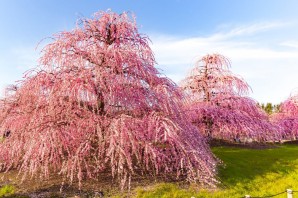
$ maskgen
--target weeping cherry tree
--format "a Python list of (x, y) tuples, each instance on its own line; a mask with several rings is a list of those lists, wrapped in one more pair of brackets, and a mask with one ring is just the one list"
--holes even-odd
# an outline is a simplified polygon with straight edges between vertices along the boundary
[(43, 48), (38, 67), (27, 72), (21, 83), (7, 88), (5, 97), (1, 101), (0, 125), (2, 131), (9, 131), (0, 145), (0, 161), (2, 170), (18, 169), (24, 178), (37, 176), (43, 179), (49, 178), (51, 174), (56, 173), (61, 174), (68, 182), (79, 181), (79, 185), (87, 178), (100, 179), (101, 173), (108, 172), (119, 181), (121, 187), (129, 186), (132, 177), (142, 174), (153, 175), (163, 175), (167, 177), (183, 178), (189, 181), (198, 181), (204, 184), (214, 184), (216, 160), (196, 128), (191, 125), (187, 117), (181, 108), (184, 97), (173, 82), (162, 76), (154, 66), (156, 62), (148, 43), (148, 38), (138, 32), (135, 19), (126, 13), (118, 14), (109, 11), (96, 13), (92, 19), (82, 19), (74, 30), (61, 32), (53, 36), (54, 41)]
[(269, 122), (267, 115), (258, 107), (256, 102), (250, 98), (246, 96), (249, 93), (250, 89), (249, 85), (240, 77), (233, 74), (230, 70), (230, 63), (227, 58), (219, 54), (213, 54), (211, 55), (207, 55), (198, 60), (188, 76), (182, 81), (181, 86), (192, 101), (186, 105), (186, 109), (192, 118), (192, 121), (206, 137), (218, 139), (231, 140), (238, 140), (248, 138), (258, 141), (274, 140), (279, 138), (278, 128)]
[(297, 92), (293, 92), (288, 99), (281, 103), (279, 111), (272, 114), (271, 117), (272, 122), (281, 127), (282, 135), (282, 139), (285, 140), (296, 140), (298, 137), (298, 94)]

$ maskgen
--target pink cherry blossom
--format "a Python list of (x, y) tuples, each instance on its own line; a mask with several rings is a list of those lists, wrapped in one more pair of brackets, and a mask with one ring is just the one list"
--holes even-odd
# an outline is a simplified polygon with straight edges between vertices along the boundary
[(249, 85), (240, 77), (231, 73), (229, 60), (225, 57), (219, 54), (214, 54), (210, 55), (207, 55), (200, 59), (187, 77), (182, 81), (181, 86), (192, 101), (186, 105), (186, 109), (192, 118), (193, 124), (197, 126), (203, 135), (212, 138), (229, 140), (244, 139), (250, 138), (255, 141), (263, 141), (276, 140), (280, 139), (279, 128), (270, 122), (268, 116), (259, 108), (254, 100), (245, 95), (249, 93), (250, 89)]
[(81, 20), (77, 27), (71, 31), (61, 32), (53, 36), (54, 41), (43, 48), (39, 67), (27, 72), (23, 80), (17, 85), (9, 87), (6, 91), (6, 96), (1, 102), (0, 122), (2, 131), (10, 130), (10, 135), (6, 137), (0, 145), (1, 170), (18, 169), (26, 179), (30, 176), (38, 176), (44, 180), (54, 173), (62, 174), (68, 181), (78, 180), (81, 184), (87, 178), (99, 179), (102, 172), (108, 172), (119, 181), (121, 187), (129, 186), (131, 178), (139, 174), (172, 176), (211, 185), (215, 183), (216, 160), (198, 129), (191, 124), (183, 109), (184, 96), (173, 82), (162, 76), (154, 66), (156, 62), (148, 43), (148, 38), (138, 32), (135, 19), (126, 13), (118, 14), (109, 11), (96, 13), (92, 19)]
[(292, 93), (290, 97), (280, 104), (280, 111), (273, 114), (272, 114), (271, 118), (272, 122), (281, 127), (282, 131), (282, 139), (287, 140), (294, 140), (298, 138), (298, 94), (296, 93)]

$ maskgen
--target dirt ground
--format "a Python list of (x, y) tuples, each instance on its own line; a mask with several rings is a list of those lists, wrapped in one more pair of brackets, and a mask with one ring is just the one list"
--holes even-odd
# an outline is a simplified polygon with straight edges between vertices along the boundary
[(18, 176), (18, 171), (12, 170), (6, 173), (0, 173), (0, 186), (9, 185), (13, 185), (16, 189), (16, 193), (13, 197), (28, 197), (32, 198), (65, 197), (81, 198), (102, 197), (109, 197), (118, 193), (121, 192), (116, 182), (113, 182), (113, 179), (107, 175), (103, 175), (101, 181), (87, 180), (82, 182), (82, 186), (80, 190), (79, 187), (78, 182), (74, 182), (72, 185), (65, 183), (63, 185), (63, 178), (58, 175), (52, 175), (51, 178), (45, 181), (41, 181), (37, 178), (38, 179), (32, 179), (28, 178), (21, 182), (21, 176)]
[[(211, 140), (210, 143), (209, 143), (211, 147), (217, 147), (221, 146), (232, 147), (242, 148), (257, 149), (265, 149), (276, 148), (280, 146), (282, 144), (278, 143), (260, 143), (256, 142), (248, 143), (239, 143), (222, 140), (218, 140), (215, 139)], [(298, 145), (298, 142), (297, 143)]]
[(109, 173), (102, 174), (99, 181), (89, 180), (85, 180), (82, 184), (81, 190), (79, 187), (78, 182), (74, 182), (74, 183), (70, 185), (66, 183), (62, 184), (63, 178), (58, 175), (53, 175), (50, 179), (45, 181), (41, 181), (37, 179), (27, 179), (21, 182), (21, 176), (18, 176), (18, 171), (12, 170), (6, 173), (0, 173), (0, 187), (6, 185), (11, 185), (15, 186), (16, 190), (16, 194), (8, 197), (13, 198), (55, 198), (67, 198), (103, 198), (110, 197), (114, 195), (121, 195), (121, 197), (129, 197), (133, 196), (133, 189), (140, 187), (151, 188), (155, 183), (166, 182), (173, 182), (177, 183), (182, 187), (186, 187), (188, 184), (184, 182), (171, 179), (166, 179), (162, 176), (158, 177), (154, 177), (137, 176), (132, 180), (131, 185), (131, 190), (126, 189), (122, 192), (117, 182), (113, 180)]

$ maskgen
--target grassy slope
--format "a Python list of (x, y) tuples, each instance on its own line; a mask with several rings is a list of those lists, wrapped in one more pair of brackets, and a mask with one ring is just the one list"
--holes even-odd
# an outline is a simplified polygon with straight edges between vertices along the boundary
[[(147, 198), (160, 197), (166, 198), (183, 197), (218, 197), (242, 197), (247, 194), (254, 196), (261, 196), (272, 195), (284, 191), (288, 188), (298, 191), (298, 146), (285, 145), (278, 148), (259, 150), (238, 148), (224, 147), (216, 147), (212, 149), (215, 155), (223, 161), (225, 165), (219, 168), (219, 177), (222, 183), (220, 189), (211, 191), (204, 190), (199, 192), (192, 187), (188, 189), (180, 189), (176, 184), (160, 184), (153, 187), (149, 190), (137, 189), (137, 197)], [(286, 193), (275, 197), (286, 197)]]

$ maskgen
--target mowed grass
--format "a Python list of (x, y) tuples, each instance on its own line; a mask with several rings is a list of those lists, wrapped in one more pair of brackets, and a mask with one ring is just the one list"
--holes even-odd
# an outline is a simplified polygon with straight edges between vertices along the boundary
[[(193, 197), (197, 198), (202, 197), (222, 198), (235, 197), (243, 197), (248, 194), (254, 197), (268, 196), (276, 194), (280, 192), (286, 191), (286, 189), (298, 190), (298, 145), (283, 145), (276, 148), (266, 149), (261, 150), (227, 147), (215, 147), (211, 149), (217, 157), (222, 160), (224, 165), (219, 167), (219, 179), (221, 183), (218, 189), (214, 190), (203, 190), (198, 188), (194, 185), (190, 185), (188, 189), (179, 188), (178, 185), (168, 183), (158, 184), (150, 188), (145, 189), (139, 188), (136, 191), (136, 197), (145, 198), (155, 198), (160, 197), (164, 198)], [(274, 198), (282, 197), (286, 197), (286, 192)], [(298, 192), (294, 192), (294, 197), (298, 196)]]

